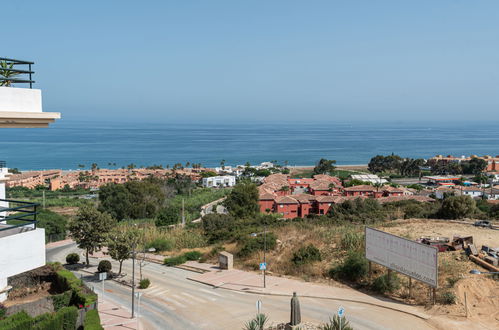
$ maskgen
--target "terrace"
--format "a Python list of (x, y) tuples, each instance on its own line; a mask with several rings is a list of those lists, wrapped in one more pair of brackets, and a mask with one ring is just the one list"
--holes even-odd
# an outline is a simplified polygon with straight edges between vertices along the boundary
[(0, 203), (9, 205), (9, 207), (0, 207), (0, 239), (8, 236), (26, 232), (29, 231), (36, 230), (37, 218), (36, 220), (37, 212), (37, 208), (38, 204), (28, 202), (4, 199), (0, 199)]
[[(14, 128), (23, 127), (27, 128), (38, 127), (46, 127), (51, 123), (60, 118), (60, 113), (42, 111), (42, 97), (40, 89), (33, 89), (34, 80), (32, 75), (35, 73), (32, 69), (34, 62), (25, 61), (0, 57), (0, 127), (7, 127)], [(16, 87), (19, 85), (24, 86), (29, 86), (29, 88)]]

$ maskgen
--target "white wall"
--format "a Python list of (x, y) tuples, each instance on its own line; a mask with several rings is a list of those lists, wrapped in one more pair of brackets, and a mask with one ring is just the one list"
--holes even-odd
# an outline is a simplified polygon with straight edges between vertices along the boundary
[(15, 234), (0, 238), (0, 286), (4, 281), (8, 277), (43, 266), (46, 262), (45, 255), (45, 231), (42, 227), (37, 229)]
[(20, 88), (8, 87), (0, 87), (0, 111), (13, 112), (42, 112), (42, 101), (41, 90), (37, 89)]

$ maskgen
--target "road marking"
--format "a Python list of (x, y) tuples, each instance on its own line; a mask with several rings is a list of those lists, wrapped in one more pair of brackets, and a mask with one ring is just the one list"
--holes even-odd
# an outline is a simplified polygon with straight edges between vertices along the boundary
[(191, 295), (185, 292), (182, 292), (182, 294), (190, 298), (198, 301), (202, 303), (206, 303), (208, 301), (201, 298)]
[(220, 297), (224, 297), (222, 295), (217, 293), (212, 290), (203, 289), (199, 289), (199, 291), (200, 291), (213, 295)]
[(187, 306), (173, 299), (172, 299), (165, 297), (158, 298), (160, 297), (157, 298), (173, 304), (177, 305), (177, 306), (182, 308), (186, 308)]
[(169, 290), (170, 289), (158, 288), (156, 289), (155, 289), (149, 292), (146, 292), (146, 294), (156, 296), (164, 294), (168, 292)]

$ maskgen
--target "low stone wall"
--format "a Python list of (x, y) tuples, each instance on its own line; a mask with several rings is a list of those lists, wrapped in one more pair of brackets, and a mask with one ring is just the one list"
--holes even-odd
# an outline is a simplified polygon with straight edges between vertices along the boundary
[(21, 311), (24, 311), (32, 317), (35, 317), (42, 314), (46, 313), (50, 313), (54, 312), (54, 308), (53, 303), (51, 297), (44, 297), (34, 301), (22, 304), (14, 305), (7, 308), (6, 313), (7, 316), (14, 314)]

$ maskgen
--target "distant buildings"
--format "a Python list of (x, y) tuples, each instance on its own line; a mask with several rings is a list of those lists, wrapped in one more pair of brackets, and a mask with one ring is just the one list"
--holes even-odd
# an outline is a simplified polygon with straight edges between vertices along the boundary
[(234, 176), (214, 176), (212, 177), (202, 178), (202, 183), (203, 187), (213, 188), (230, 187), (234, 186), (236, 183), (236, 177)]
[(469, 157), (463, 156), (459, 157), (455, 157), (451, 155), (446, 156), (438, 155), (437, 156), (430, 158), (430, 160), (437, 161), (446, 162), (444, 163), (454, 162), (459, 163), (463, 161), (469, 161), (474, 158), (482, 159), (487, 162), (487, 167), (485, 168), (485, 172), (499, 172), (499, 156), (493, 157), (489, 155), (481, 156), (473, 155)]
[(429, 201), (433, 199), (422, 196), (411, 196), (412, 192), (404, 188), (397, 188), (390, 186), (383, 186), (377, 187), (370, 185), (363, 185), (344, 188), (339, 178), (326, 175), (316, 175), (312, 178), (290, 178), (286, 175), (282, 174), (274, 174), (265, 178), (263, 184), (258, 187), (259, 191), (259, 204), (261, 213), (276, 213), (281, 214), (283, 218), (305, 217), (312, 214), (323, 215), (327, 214), (333, 205), (349, 200), (360, 198), (379, 198), (381, 202), (388, 202), (382, 198), (390, 198), (390, 201), (412, 199)]

